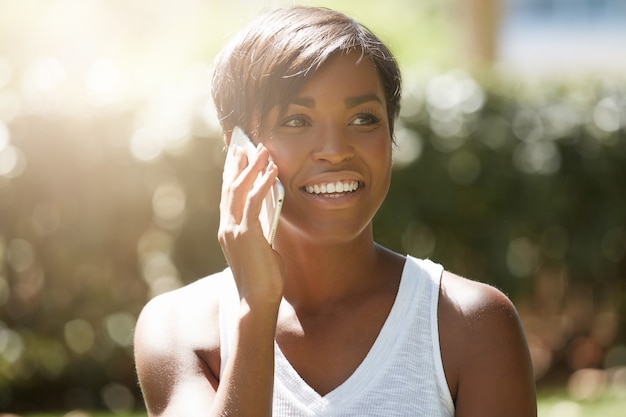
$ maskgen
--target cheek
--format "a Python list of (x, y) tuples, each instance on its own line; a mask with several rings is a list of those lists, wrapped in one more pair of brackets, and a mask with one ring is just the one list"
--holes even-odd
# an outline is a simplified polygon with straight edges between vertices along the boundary
[(392, 149), (390, 141), (380, 141), (373, 145), (368, 152), (368, 163), (374, 176), (372, 184), (376, 190), (386, 196), (391, 183), (392, 169)]
[(392, 163), (392, 148), (391, 139), (384, 137), (378, 140), (368, 143), (365, 150), (371, 164), (380, 169), (391, 171)]
[(272, 146), (272, 144), (266, 144), (270, 153), (272, 161), (275, 163), (278, 168), (280, 177), (288, 176), (302, 164), (303, 160), (303, 151), (297, 147), (292, 147), (284, 145), (284, 144)]

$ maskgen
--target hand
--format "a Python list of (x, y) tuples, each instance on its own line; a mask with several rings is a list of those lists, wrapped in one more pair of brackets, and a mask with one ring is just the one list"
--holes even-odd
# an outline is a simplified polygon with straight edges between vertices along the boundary
[[(269, 160), (269, 151), (260, 143), (256, 149), (255, 157), (248, 161), (244, 149), (238, 146), (230, 146), (225, 163), (220, 208), (220, 221), (218, 237), (223, 252), (232, 270), (241, 299), (246, 300), (248, 304), (260, 302), (273, 304), (281, 302), (283, 288), (283, 274), (282, 261), (278, 253), (271, 248), (263, 234), (259, 216), (263, 200), (276, 180), (278, 172), (276, 165)], [(255, 182), (260, 173), (260, 180)]]

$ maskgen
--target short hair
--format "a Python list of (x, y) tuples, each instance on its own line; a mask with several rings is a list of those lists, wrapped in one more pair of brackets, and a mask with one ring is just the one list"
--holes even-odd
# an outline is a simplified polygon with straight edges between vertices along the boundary
[(216, 58), (212, 86), (213, 98), (221, 125), (225, 132), (230, 132), (235, 126), (239, 126), (249, 133), (257, 133), (272, 110), (278, 106), (279, 112), (283, 112), (309, 78), (333, 55), (357, 52), (370, 59), (377, 71), (385, 96), (390, 133), (393, 137), (394, 123), (399, 113), (401, 98), (401, 77), (399, 67), (392, 53), (369, 29), (342, 13), (325, 8), (317, 7), (294, 6), (274, 10), (261, 15), (226, 45)]

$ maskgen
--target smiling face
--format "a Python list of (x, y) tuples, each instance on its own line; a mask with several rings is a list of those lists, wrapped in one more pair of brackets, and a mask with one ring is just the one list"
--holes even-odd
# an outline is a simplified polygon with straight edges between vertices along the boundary
[(284, 234), (296, 234), (301, 238), (308, 238), (320, 243), (346, 242), (366, 233), (371, 236), (371, 221), (388, 192), (391, 173), (391, 139), (384, 90), (372, 61), (358, 53), (332, 56), (306, 83), (281, 115), (276, 108), (264, 124), (264, 132), (259, 139), (268, 147), (273, 160), (279, 168), (279, 176), (286, 192), (277, 239)]

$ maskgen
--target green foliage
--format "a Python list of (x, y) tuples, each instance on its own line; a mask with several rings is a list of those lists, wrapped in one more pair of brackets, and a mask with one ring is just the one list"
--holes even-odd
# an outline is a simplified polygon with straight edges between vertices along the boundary
[(622, 415), (626, 405), (626, 398), (621, 394), (605, 394), (598, 398), (591, 400), (576, 401), (562, 391), (556, 392), (548, 392), (540, 393), (538, 400), (538, 417), (618, 417)]
[[(596, 88), (547, 84), (537, 87), (518, 85), (495, 89), (480, 85), (463, 72), (450, 72), (429, 80), (421, 91), (410, 91), (402, 121), (406, 129), (398, 133), (420, 149), (419, 158), (407, 166), (399, 167), (394, 174), (394, 182), (387, 201), (377, 219), (379, 238), (394, 249), (439, 259), (451, 269), (474, 278), (496, 284), (516, 298), (532, 288), (532, 277), (541, 267), (559, 265), (567, 268), (570, 281), (591, 285), (605, 294), (619, 286), (620, 271), (624, 271), (626, 204), (626, 141), (623, 126), (626, 110), (625, 92), (599, 83)], [(541, 96), (531, 101), (524, 96), (539, 87)], [(404, 153), (401, 142), (397, 154)]]

